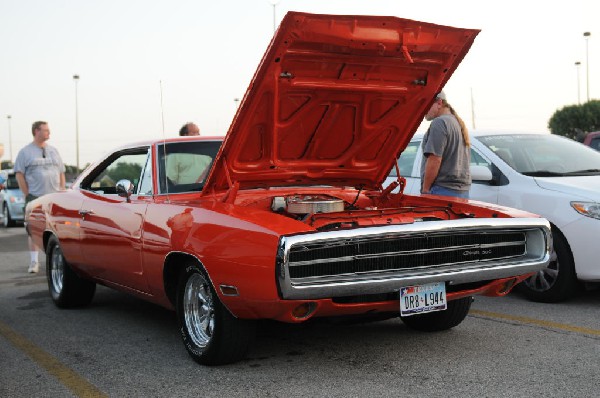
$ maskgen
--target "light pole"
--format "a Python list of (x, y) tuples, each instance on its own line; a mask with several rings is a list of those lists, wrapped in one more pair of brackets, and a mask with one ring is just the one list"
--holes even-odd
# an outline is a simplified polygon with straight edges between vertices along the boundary
[(11, 124), (11, 115), (7, 115), (8, 126), (9, 140), (9, 160), (12, 164), (12, 143)]
[(580, 95), (580, 67), (581, 63), (580, 61), (576, 61), (575, 64), (577, 72), (577, 90), (578, 104), (581, 104)]
[(589, 37), (591, 36), (591, 32), (584, 32), (583, 35), (585, 37), (586, 45), (586, 74), (587, 94), (587, 99), (588, 103), (590, 101), (589, 84)]
[(76, 137), (76, 168), (78, 174), (80, 170), (79, 164), (80, 166), (79, 159), (79, 134), (78, 111), (78, 87), (79, 75), (73, 75), (73, 79), (75, 83), (75, 105)]
[(280, 0), (268, 0), (271, 5), (272, 5), (273, 9), (273, 31), (275, 32), (277, 27), (276, 22), (276, 7)]

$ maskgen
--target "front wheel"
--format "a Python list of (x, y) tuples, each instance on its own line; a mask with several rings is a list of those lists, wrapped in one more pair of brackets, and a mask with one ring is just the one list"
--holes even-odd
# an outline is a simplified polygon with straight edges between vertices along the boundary
[(179, 280), (177, 292), (177, 315), (179, 326), (185, 347), (192, 358), (199, 363), (206, 365), (220, 365), (235, 362), (244, 357), (255, 334), (256, 326), (255, 321), (242, 320), (234, 317), (220, 301), (213, 288), (205, 271), (194, 263), (190, 263), (186, 267)]
[(470, 309), (473, 298), (471, 297), (467, 297), (456, 300), (449, 301), (447, 305), (447, 309), (443, 311), (438, 311), (420, 315), (414, 315), (405, 317), (401, 317), (402, 321), (409, 327), (416, 330), (428, 332), (432, 332), (446, 330), (454, 327), (460, 324), (466, 317)]
[(580, 287), (577, 278), (573, 257), (568, 244), (563, 235), (557, 229), (553, 228), (552, 231), (554, 244), (549, 265), (536, 273), (518, 286), (521, 292), (530, 300), (540, 302), (553, 303), (565, 300), (575, 295)]
[(90, 304), (95, 293), (96, 285), (94, 282), (80, 278), (72, 269), (65, 259), (61, 247), (57, 238), (53, 235), (49, 240), (46, 251), (46, 272), (49, 289), (53, 300), (58, 307), (63, 308), (69, 308), (86, 306)]

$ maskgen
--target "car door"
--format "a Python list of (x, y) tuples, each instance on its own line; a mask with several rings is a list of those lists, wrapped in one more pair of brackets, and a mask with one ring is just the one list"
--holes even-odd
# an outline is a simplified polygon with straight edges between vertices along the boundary
[[(147, 206), (152, 200), (152, 187), (148, 188), (149, 174), (151, 170), (148, 147), (130, 149), (112, 155), (87, 177), (82, 183), (83, 203), (80, 210), (81, 220), (81, 245), (82, 255), (87, 266), (98, 278), (140, 291), (147, 291), (147, 286), (142, 270), (142, 254), (143, 224)], [(121, 197), (117, 194), (115, 184), (122, 179), (130, 180), (134, 185), (134, 194), (129, 198)]]

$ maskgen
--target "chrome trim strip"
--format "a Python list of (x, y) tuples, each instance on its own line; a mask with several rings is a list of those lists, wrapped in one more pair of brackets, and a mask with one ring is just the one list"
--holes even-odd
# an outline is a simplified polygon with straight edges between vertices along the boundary
[(526, 242), (523, 241), (519, 242), (514, 242), (499, 244), (470, 245), (460, 246), (456, 246), (441, 248), (414, 250), (399, 252), (389, 252), (381, 253), (346, 256), (326, 259), (297, 261), (288, 264), (289, 267), (298, 267), (310, 264), (324, 264), (336, 262), (340, 262), (383, 257), (391, 257), (395, 256), (399, 257), (420, 254), (424, 254), (431, 253), (432, 250), (436, 250), (436, 252), (450, 252), (455, 251), (458, 249), (463, 250), (493, 248), (501, 247), (518, 246), (523, 244)]

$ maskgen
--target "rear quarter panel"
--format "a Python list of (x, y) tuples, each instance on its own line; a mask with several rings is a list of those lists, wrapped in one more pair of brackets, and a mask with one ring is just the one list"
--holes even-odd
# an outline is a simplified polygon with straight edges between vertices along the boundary
[(83, 200), (81, 194), (77, 191), (68, 190), (42, 196), (28, 204), (26, 215), (29, 230), (34, 241), (41, 248), (45, 249), (45, 243), (49, 234), (55, 234), (59, 240), (65, 259), (72, 265), (85, 267), (82, 261), (81, 251), (79, 243), (80, 235), (79, 226), (80, 216), (78, 212), (81, 206)]

